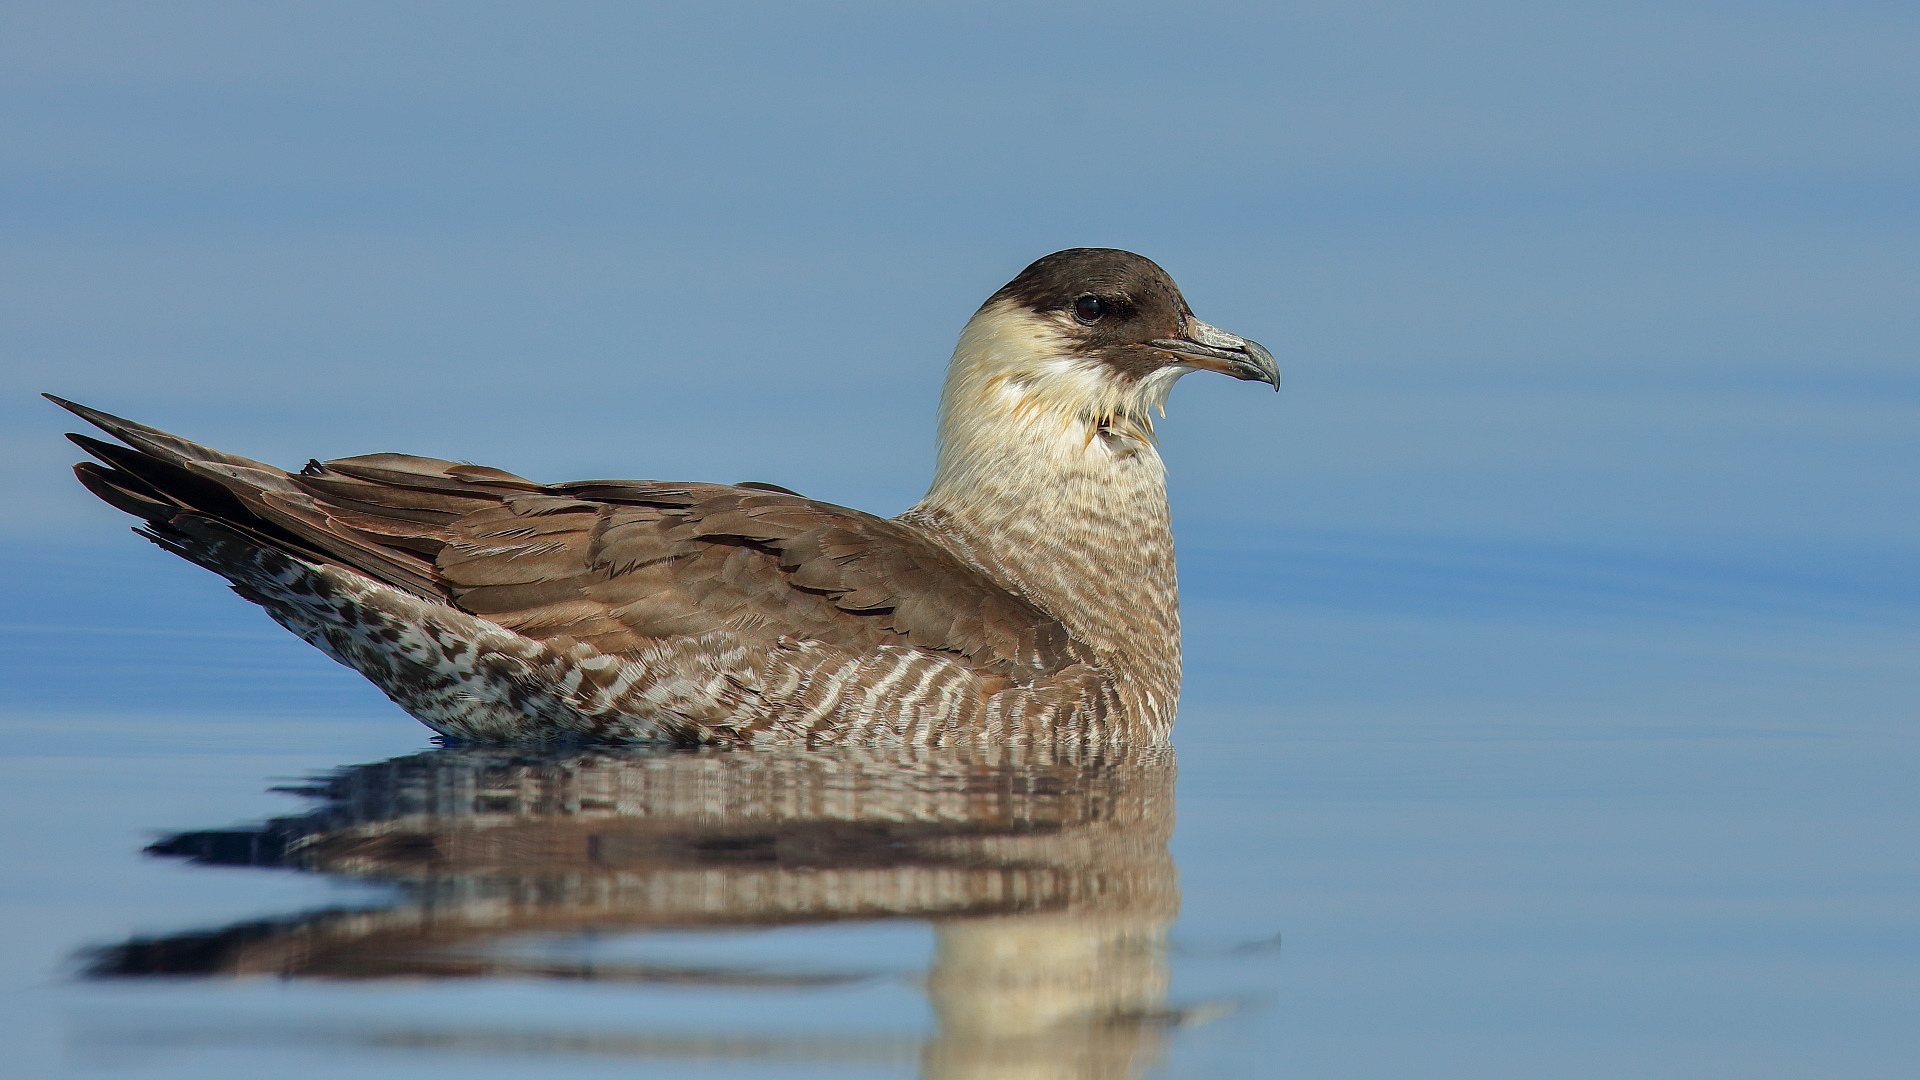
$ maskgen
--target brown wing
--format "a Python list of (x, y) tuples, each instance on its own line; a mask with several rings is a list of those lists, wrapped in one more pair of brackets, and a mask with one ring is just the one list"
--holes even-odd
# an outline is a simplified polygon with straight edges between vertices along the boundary
[(584, 639), (606, 651), (626, 651), (649, 639), (725, 630), (744, 635), (806, 637), (854, 647), (904, 643), (966, 657), (979, 670), (1023, 680), (1094, 658), (1056, 619), (995, 584), (911, 527), (794, 495), (719, 485), (603, 481), (553, 485), (536, 494), (514, 495), (453, 525), (454, 537), (439, 557), (439, 569), (459, 606), (534, 637), (566, 636)]
[(572, 637), (615, 655), (639, 649), (650, 640), (725, 631), (741, 639), (809, 638), (853, 648), (905, 643), (963, 657), (976, 670), (1023, 681), (1095, 659), (1055, 618), (997, 585), (910, 526), (765, 487), (599, 480), (543, 486), (499, 470), (409, 455), (378, 454), (307, 465), (298, 475), (218, 452), (135, 423), (54, 399), (134, 448), (72, 437), (110, 468), (85, 463), (75, 468), (90, 490), (119, 508), (160, 524), (185, 512), (221, 519), (268, 546), (342, 565), (421, 596), (442, 600), (537, 639)]

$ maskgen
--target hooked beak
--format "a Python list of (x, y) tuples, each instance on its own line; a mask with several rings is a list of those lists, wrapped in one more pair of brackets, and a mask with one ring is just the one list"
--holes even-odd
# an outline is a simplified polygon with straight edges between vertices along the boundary
[(1279, 372), (1273, 356), (1258, 343), (1224, 331), (1188, 316), (1178, 338), (1152, 340), (1151, 346), (1174, 355), (1179, 361), (1192, 367), (1222, 373), (1241, 380), (1266, 382), (1279, 390)]

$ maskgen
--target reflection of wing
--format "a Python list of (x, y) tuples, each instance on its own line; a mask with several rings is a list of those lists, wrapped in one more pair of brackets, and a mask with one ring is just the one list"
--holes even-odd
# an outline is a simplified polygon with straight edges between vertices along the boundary
[(213, 519), (283, 553), (344, 566), (424, 598), (442, 600), (539, 641), (566, 637), (611, 654), (634, 653), (650, 640), (723, 631), (770, 640), (785, 635), (854, 648), (903, 643), (956, 656), (981, 673), (1029, 680), (1094, 658), (1058, 621), (991, 581), (910, 527), (864, 513), (762, 488), (606, 480), (541, 486), (499, 470), (401, 454), (375, 454), (310, 465), (295, 475), (70, 403), (61, 403), (132, 446), (131, 450), (76, 436), (75, 441), (107, 465), (77, 467), (88, 488), (121, 509), (161, 524), (184, 512)]
[[(782, 924), (853, 917), (949, 917), (1049, 913), (1170, 913), (1177, 902), (1166, 843), (1171, 831), (1173, 763), (1168, 751), (1143, 751), (1104, 761), (976, 762), (948, 752), (904, 754), (868, 749), (805, 753), (517, 752), (475, 749), (436, 751), (348, 769), (304, 791), (323, 800), (314, 812), (252, 829), (179, 834), (149, 850), (206, 864), (271, 866), (399, 882), (435, 911), (432, 934), (453, 936), (587, 926)], [(389, 926), (423, 934), (417, 914), (400, 912)], [(362, 911), (352, 934), (361, 937), (378, 921)], [(512, 917), (504, 924), (495, 903), (512, 897)], [(460, 914), (471, 901), (481, 904), (471, 925)], [(321, 949), (300, 962), (331, 966)]]
[[(249, 829), (174, 835), (149, 850), (208, 864), (276, 866), (397, 884), (401, 900), (387, 909), (329, 910), (120, 945), (95, 956), (93, 977), (270, 974), (297, 977), (569, 978), (633, 984), (721, 985), (765, 995), (872, 979), (877, 992), (906, 992), (859, 951), (862, 919), (932, 919), (936, 954), (921, 978), (941, 1027), (937, 1037), (903, 1046), (896, 1035), (817, 1032), (800, 1041), (753, 1030), (745, 996), (701, 1026), (697, 1048), (679, 1033), (435, 1030), (343, 1032), (337, 1038), (465, 1048), (592, 1047), (597, 1054), (792, 1057), (848, 1063), (878, 1054), (925, 1063), (925, 1076), (976, 1075), (984, 1063), (1061, 1077), (1130, 1077), (1153, 1056), (1168, 1025), (1164, 932), (1179, 903), (1170, 853), (1174, 764), (1170, 750), (1136, 750), (1096, 760), (1005, 756), (988, 763), (951, 751), (704, 752), (586, 751), (535, 753), (469, 748), (436, 751), (343, 770), (303, 791), (322, 802), (313, 812)], [(697, 931), (830, 923), (844, 927), (827, 952), (816, 937), (722, 935), (723, 946), (703, 953)], [(740, 955), (741, 941), (773, 942), (766, 957)], [(788, 1030), (786, 999), (772, 999), (780, 1031)], [(779, 950), (812, 941), (810, 962)], [(675, 929), (666, 950), (644, 931)]]

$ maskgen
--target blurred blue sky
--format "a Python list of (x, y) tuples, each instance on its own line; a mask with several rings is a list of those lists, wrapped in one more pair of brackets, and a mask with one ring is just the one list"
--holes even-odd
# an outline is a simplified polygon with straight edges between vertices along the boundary
[(1648, 574), (1711, 594), (1732, 577), (1789, 604), (1911, 603), (1920, 326), (1920, 11), (1901, 3), (1456, 4), (166, 4), (63, 2), (0, 5), (0, 449), (7, 542), (19, 551), (76, 543), (127, 552), (119, 518), (69, 481), (64, 416), (31, 395), (46, 389), (280, 464), (387, 449), (475, 459), (550, 480), (600, 475), (774, 481), (835, 501), (893, 513), (918, 496), (931, 462), (931, 410), (954, 333), (980, 299), (1035, 256), (1071, 244), (1129, 246), (1169, 267), (1202, 317), (1270, 344), (1285, 370), (1282, 395), (1202, 376), (1180, 387), (1163, 433), (1191, 590), (1235, 569), (1231, 553), (1348, 567), (1310, 576), (1398, 597), (1409, 566), (1498, 580), (1456, 602), (1562, 604), (1570, 589), (1643, 595)]

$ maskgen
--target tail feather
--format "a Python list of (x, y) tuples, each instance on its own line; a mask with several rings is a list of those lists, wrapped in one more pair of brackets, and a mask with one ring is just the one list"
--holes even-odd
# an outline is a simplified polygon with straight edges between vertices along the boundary
[(185, 462), (175, 462), (137, 450), (69, 432), (67, 438), (91, 456), (110, 469), (120, 487), (131, 487), (129, 481), (138, 481), (143, 487), (133, 489), (160, 499), (173, 507), (164, 517), (149, 519), (162, 521), (180, 511), (192, 510), (218, 517), (230, 517), (247, 514), (243, 503), (227, 486), (213, 479), (198, 475)]
[(145, 483), (126, 473), (103, 468), (91, 462), (81, 462), (73, 467), (77, 478), (92, 493), (115, 508), (151, 523), (164, 522), (179, 512), (181, 507)]
[[(125, 447), (78, 434), (67, 437), (102, 464), (82, 463), (74, 468), (82, 484), (106, 503), (148, 522), (147, 533), (181, 554), (207, 532), (186, 527), (193, 521), (220, 526), (219, 535), (312, 562), (342, 566), (425, 598), (445, 601), (449, 592), (434, 570), (434, 557), (446, 542), (445, 523), (500, 499), (499, 481), (473, 483), (446, 474), (456, 463), (380, 454), (380, 472), (416, 479), (419, 490), (338, 474), (315, 462), (300, 476), (50, 395), (44, 396), (124, 442)], [(216, 570), (237, 566), (232, 559), (193, 559)], [(436, 489), (460, 484), (461, 499)]]

